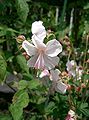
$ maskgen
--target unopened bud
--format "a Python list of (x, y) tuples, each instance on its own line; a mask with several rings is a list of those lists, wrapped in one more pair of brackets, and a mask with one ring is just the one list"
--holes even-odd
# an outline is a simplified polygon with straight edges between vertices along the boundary
[(78, 92), (80, 92), (81, 88), (82, 87), (77, 87), (76, 90)]
[(89, 63), (89, 59), (85, 62)]
[(25, 56), (28, 54), (25, 52), (23, 52), (22, 55)]
[(16, 39), (16, 40), (18, 43), (22, 43), (25, 39), (25, 36), (21, 35), (19, 35)]
[(30, 57), (27, 55), (25, 56), (26, 60), (29, 60)]
[(83, 82), (81, 85), (82, 88), (86, 88), (86, 86)]

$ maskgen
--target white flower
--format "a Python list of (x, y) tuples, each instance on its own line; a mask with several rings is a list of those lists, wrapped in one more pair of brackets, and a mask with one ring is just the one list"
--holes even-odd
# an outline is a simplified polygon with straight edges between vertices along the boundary
[(62, 50), (62, 45), (55, 39), (54, 39), (50, 41), (48, 41), (46, 45), (41, 41), (40, 40), (38, 37), (34, 37), (33, 35), (32, 40), (33, 44), (29, 43), (27, 40), (23, 41), (22, 46), (26, 51), (29, 56), (31, 56), (30, 60), (29, 58), (27, 65), (28, 63), (29, 67), (33, 67), (37, 69), (51, 69), (55, 67), (57, 64), (58, 66), (59, 58), (57, 56)]
[(39, 76), (41, 78), (46, 77), (44, 76), (49, 76), (49, 71), (46, 69), (44, 69)]
[(70, 109), (68, 113), (71, 117), (74, 117), (75, 116), (75, 112), (74, 111)]
[(80, 69), (80, 67), (78, 65), (76, 69), (76, 73), (77, 77), (76, 75), (78, 81), (79, 80), (80, 80), (83, 73), (83, 69)]
[(41, 24), (44, 22), (40, 21), (34, 21), (36, 22), (32, 23), (32, 28), (31, 28), (33, 36), (35, 37), (35, 36), (39, 38), (40, 38), (41, 41), (43, 42), (43, 41), (46, 36), (46, 32), (45, 27)]
[(50, 73), (50, 79), (51, 81), (55, 81), (55, 82), (59, 80), (59, 75), (61, 72), (57, 69), (53, 70), (51, 70)]
[(83, 70), (79, 68), (81, 67), (77, 66), (76, 62), (73, 60), (69, 61), (68, 61), (66, 65), (67, 66), (67, 70), (69, 74), (70, 75), (77, 79), (78, 80), (80, 80), (83, 73)]
[(50, 79), (53, 83), (53, 85), (54, 89), (58, 92), (60, 92), (64, 94), (65, 93), (67, 89), (67, 85), (65, 84), (60, 80), (59, 81), (60, 77), (59, 79), (59, 75), (61, 72), (57, 69), (53, 70), (51, 70), (50, 73)]
[(65, 94), (68, 87), (67, 85), (60, 81), (57, 82), (56, 91), (58, 92), (62, 92), (60, 93)]
[(74, 77), (76, 76), (76, 66), (77, 66), (75, 61), (73, 60), (69, 61), (68, 61), (66, 65), (67, 66), (67, 70), (69, 74), (70, 75)]
[(73, 110), (69, 110), (68, 114), (65, 120), (76, 120), (76, 116), (74, 111)]

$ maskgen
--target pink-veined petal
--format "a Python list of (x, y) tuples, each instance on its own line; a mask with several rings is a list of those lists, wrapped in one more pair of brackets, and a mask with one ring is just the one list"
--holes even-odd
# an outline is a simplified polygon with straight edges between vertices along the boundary
[(44, 55), (44, 62), (46, 69), (50, 69), (49, 70), (53, 68), (57, 65), (58, 65), (59, 59), (58, 57), (50, 57), (46, 55)]
[(48, 41), (46, 45), (47, 46), (46, 51), (45, 51), (48, 56), (53, 57), (57, 56), (61, 51), (62, 53), (62, 45), (55, 39)]
[(53, 70), (51, 70), (50, 73), (50, 80), (55, 81), (55, 82), (58, 81), (59, 77), (59, 75), (61, 72), (57, 69)]
[(36, 47), (28, 42), (26, 39), (24, 42), (23, 40), (22, 46), (25, 50), (29, 56), (35, 55), (37, 51)]
[(37, 49), (44, 50), (46, 49), (46, 45), (41, 41), (43, 40), (41, 40), (35, 35), (32, 36), (32, 41), (34, 45), (35, 45)]
[(64, 94), (66, 91), (68, 87), (67, 85), (60, 81), (59, 80), (56, 87), (56, 91), (60, 92)]
[(39, 77), (42, 78), (46, 76), (49, 76), (49, 71), (46, 69), (44, 69), (41, 73)]
[(27, 62), (27, 65), (30, 67), (34, 67), (35, 64), (37, 60), (38, 56), (39, 55), (34, 55), (36, 56), (32, 56)]
[(39, 54), (39, 55), (36, 62), (34, 66), (36, 69), (44, 69), (44, 61), (43, 54)]

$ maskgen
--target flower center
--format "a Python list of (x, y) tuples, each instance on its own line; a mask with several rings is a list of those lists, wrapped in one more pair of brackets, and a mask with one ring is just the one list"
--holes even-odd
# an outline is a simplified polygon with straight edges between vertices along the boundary
[(39, 49), (38, 52), (40, 54), (44, 54), (44, 50), (43, 49)]

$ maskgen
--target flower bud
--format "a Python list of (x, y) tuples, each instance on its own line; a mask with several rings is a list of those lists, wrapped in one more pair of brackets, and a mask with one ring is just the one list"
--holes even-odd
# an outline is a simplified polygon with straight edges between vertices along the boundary
[(26, 60), (29, 60), (30, 57), (27, 55), (25, 56)]
[(18, 43), (22, 43), (25, 39), (26, 38), (22, 35), (19, 35), (16, 39), (16, 40)]
[(22, 55), (25, 56), (28, 54), (25, 52), (23, 52)]

